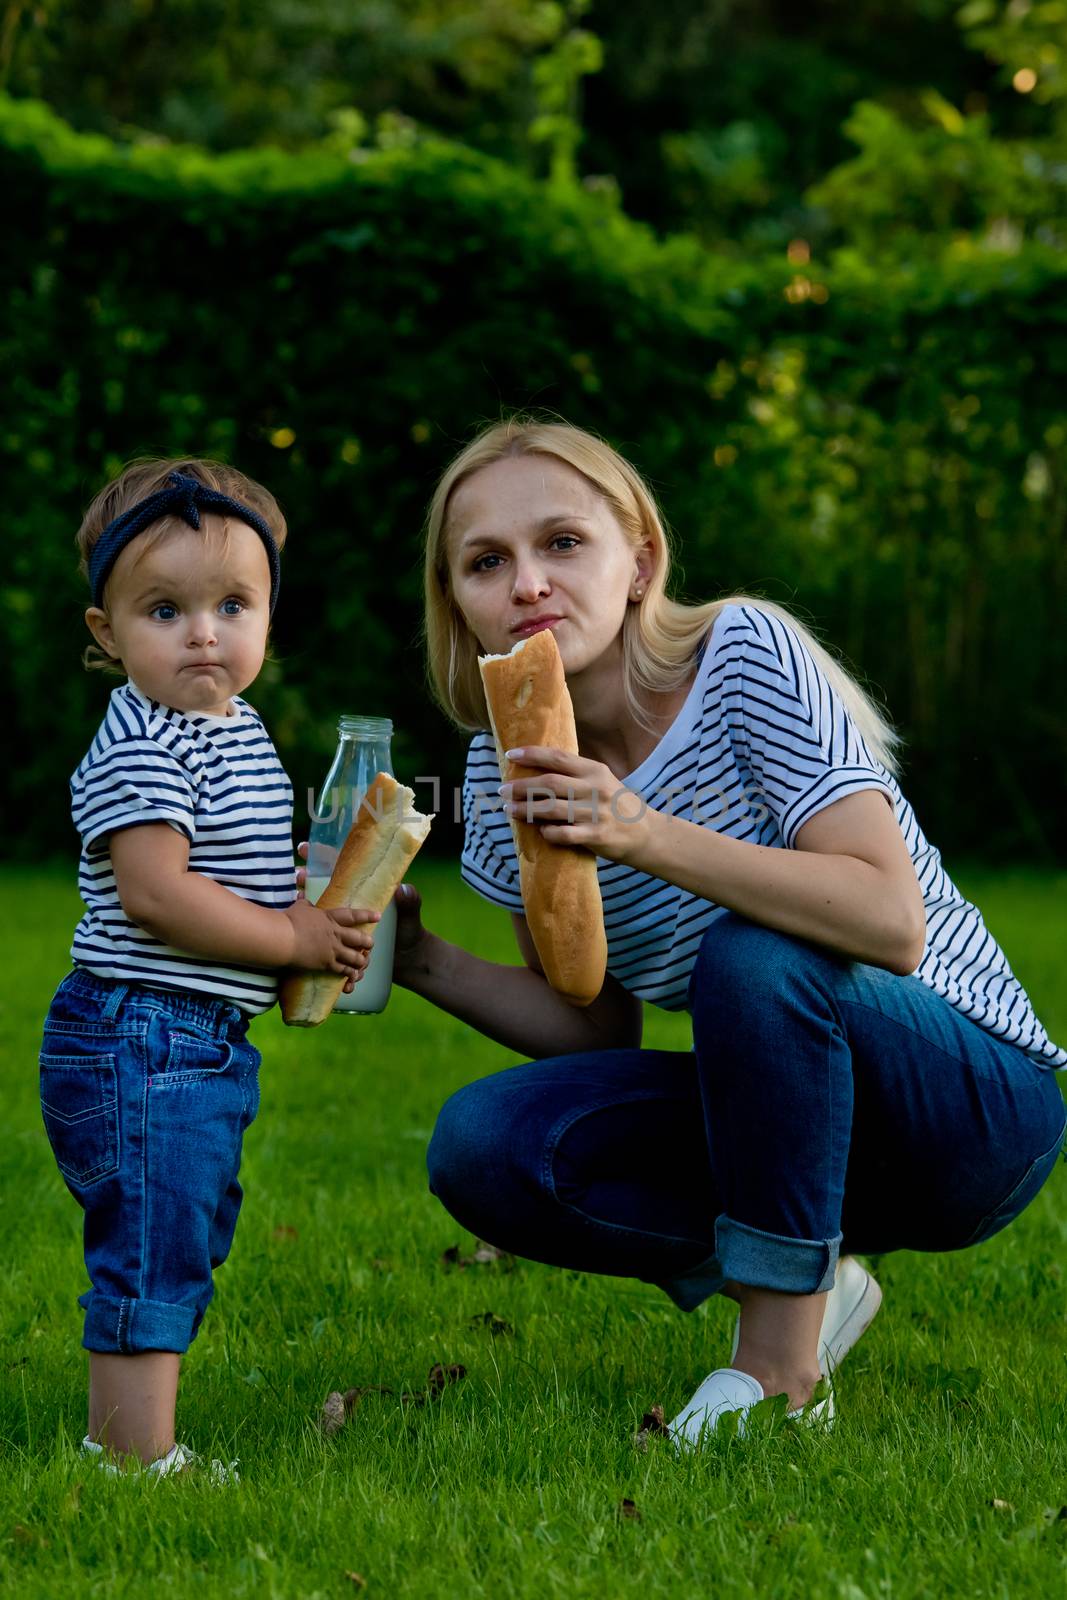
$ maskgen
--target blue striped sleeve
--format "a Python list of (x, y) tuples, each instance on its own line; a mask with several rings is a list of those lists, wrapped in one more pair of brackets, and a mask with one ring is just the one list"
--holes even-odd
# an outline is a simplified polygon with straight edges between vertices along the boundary
[(502, 812), (500, 797), (494, 792), (500, 781), (495, 755), (490, 747), (488, 753), (479, 750), (477, 737), (470, 747), (462, 794), (464, 838), (460, 867), (463, 880), (488, 902), (512, 911), (524, 911), (518, 867), (510, 824)]
[(776, 617), (745, 606), (731, 629), (739, 663), (742, 741), (761, 799), (776, 821), (785, 845), (791, 849), (802, 826), (826, 807), (851, 794), (868, 790), (881, 791), (893, 806), (894, 793), (886, 770), (874, 761), (851, 715), (795, 630)]
[(124, 828), (153, 823), (167, 823), (193, 842), (197, 785), (185, 765), (169, 750), (151, 738), (130, 737), (93, 752), (71, 779), (73, 819), (88, 854), (105, 852), (109, 835)]

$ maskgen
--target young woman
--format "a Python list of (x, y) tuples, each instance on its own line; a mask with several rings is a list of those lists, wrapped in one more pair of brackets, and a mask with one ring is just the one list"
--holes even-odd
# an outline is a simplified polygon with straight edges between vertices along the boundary
[[(447, 469), (431, 504), (425, 560), (426, 635), (431, 683), (448, 716), (469, 732), (462, 876), (481, 895), (510, 911), (525, 967), (488, 964), (422, 927), (416, 890), (398, 891), (397, 981), (530, 1061), (465, 1087), (442, 1108), (428, 1155), (432, 1189), (456, 1219), (480, 1236), (531, 1259), (656, 1282), (685, 1310), (718, 1291), (740, 1303), (739, 1330), (729, 1365), (713, 1370), (671, 1425), (678, 1444), (695, 1444), (720, 1415), (784, 1392), (794, 1412), (823, 1423), (832, 1420), (833, 1395), (820, 1383), (868, 1325), (882, 1296), (853, 1252), (960, 1249), (990, 1237), (1027, 1206), (1052, 1170), (1064, 1136), (1064, 1107), (1056, 1077), (1067, 1053), (1050, 1041), (981, 915), (952, 884), (895, 781), (894, 733), (844, 669), (781, 607), (745, 596), (688, 606), (668, 599), (669, 547), (648, 487), (606, 443), (565, 424), (518, 420), (489, 427)], [(544, 838), (596, 854), (609, 944), (608, 976), (596, 1002), (579, 1010), (548, 987), (524, 918), (507, 805), (543, 827)], [(533, 747), (518, 754), (539, 776), (504, 795), (477, 666), (478, 653), (503, 653), (541, 626), (554, 630), (574, 707), (580, 755)], [(641, 1050), (643, 1002), (692, 1012), (693, 1052)]]

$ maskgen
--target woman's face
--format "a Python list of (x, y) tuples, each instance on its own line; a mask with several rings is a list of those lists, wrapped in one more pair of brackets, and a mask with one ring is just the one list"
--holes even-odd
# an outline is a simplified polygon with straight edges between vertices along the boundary
[(447, 543), (453, 598), (486, 654), (508, 654), (518, 641), (548, 624), (555, 635), (566, 673), (578, 673), (600, 658), (619, 636), (628, 603), (646, 586), (651, 569), (650, 547), (633, 550), (611, 508), (582, 474), (550, 455), (509, 456), (477, 470), (454, 491), (449, 505)]

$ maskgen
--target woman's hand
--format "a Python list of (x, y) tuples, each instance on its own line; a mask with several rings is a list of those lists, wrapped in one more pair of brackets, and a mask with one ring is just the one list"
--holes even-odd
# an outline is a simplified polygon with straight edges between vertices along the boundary
[[(420, 962), (423, 945), (431, 936), (421, 923), (422, 896), (413, 884), (401, 884), (393, 897), (397, 913), (393, 974), (393, 980), (402, 983), (404, 970)], [(295, 871), (298, 893), (302, 898), (306, 885), (306, 868), (302, 866)], [(309, 847), (307, 842), (300, 842), (297, 848), (297, 855), (306, 862)], [(347, 979), (344, 992), (350, 993), (359, 977)]]
[(406, 972), (424, 963), (424, 947), (433, 936), (421, 923), (422, 896), (413, 884), (404, 883), (399, 886), (394, 897), (397, 915), (393, 976), (394, 980), (402, 984)]
[(545, 840), (551, 843), (585, 847), (597, 856), (637, 866), (647, 846), (656, 814), (639, 794), (627, 789), (605, 764), (548, 747), (526, 747), (506, 754), (521, 767), (545, 769), (533, 776), (518, 778), (498, 789), (507, 802), (508, 815), (540, 827)]

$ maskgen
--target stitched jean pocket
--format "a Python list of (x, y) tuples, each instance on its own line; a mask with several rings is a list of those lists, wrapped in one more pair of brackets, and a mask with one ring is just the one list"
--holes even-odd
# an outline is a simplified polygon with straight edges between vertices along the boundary
[(1036, 1196), (1053, 1170), (1061, 1149), (1067, 1129), (1066, 1124), (1053, 1146), (1034, 1161), (1008, 1195), (983, 1221), (964, 1247), (972, 1246), (986, 1241), (1016, 1218)]
[(40, 1059), (41, 1108), (47, 1135), (60, 1171), (72, 1184), (86, 1188), (117, 1172), (119, 1165), (119, 1130), (115, 1055), (73, 1056), (42, 1052)]
[(222, 1076), (231, 1066), (234, 1055), (233, 1047), (226, 1041), (186, 1032), (170, 1031), (166, 1062), (162, 1072), (154, 1073), (153, 1086), (158, 1090)]

